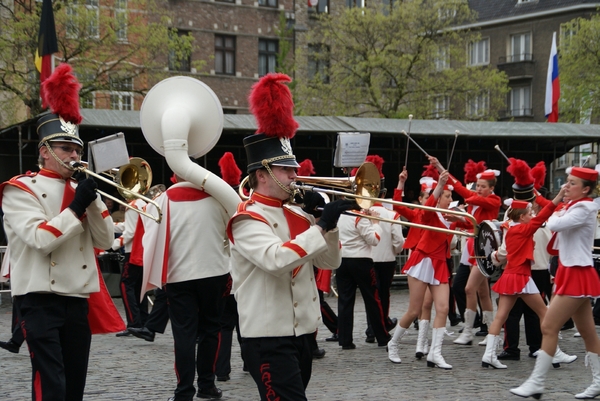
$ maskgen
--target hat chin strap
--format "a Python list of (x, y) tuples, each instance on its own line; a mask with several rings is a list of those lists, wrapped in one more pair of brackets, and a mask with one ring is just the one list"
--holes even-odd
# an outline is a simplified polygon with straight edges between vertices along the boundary
[(265, 168), (276, 184), (283, 190), (290, 195), (290, 199), (292, 199), (295, 193), (295, 191), (285, 186), (276, 178), (271, 169), (267, 161), (268, 160), (263, 160), (261, 163)]
[(48, 141), (45, 141), (44, 144), (54, 159), (62, 166), (72, 171), (76, 171), (77, 170), (73, 167), (69, 165), (68, 165), (59, 158), (52, 149)]

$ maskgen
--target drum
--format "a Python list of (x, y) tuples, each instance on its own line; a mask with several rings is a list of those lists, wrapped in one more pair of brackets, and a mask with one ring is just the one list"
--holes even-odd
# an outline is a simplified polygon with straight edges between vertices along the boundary
[(497, 268), (488, 260), (488, 256), (499, 248), (502, 243), (501, 223), (496, 220), (486, 220), (480, 223), (480, 227), (478, 235), (474, 241), (474, 253), (477, 258), (477, 265), (480, 271), (485, 277), (489, 278), (493, 276)]

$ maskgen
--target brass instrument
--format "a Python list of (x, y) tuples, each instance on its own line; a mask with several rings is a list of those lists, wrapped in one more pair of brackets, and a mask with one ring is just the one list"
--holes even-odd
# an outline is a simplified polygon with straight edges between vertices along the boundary
[[(365, 162), (359, 168), (355, 177), (347, 178), (338, 178), (297, 176), (299, 182), (289, 185), (293, 190), (318, 192), (357, 199), (357, 202), (362, 209), (369, 209), (373, 203), (378, 202), (452, 215), (459, 216), (471, 221), (473, 228), (473, 232), (460, 231), (414, 223), (360, 214), (349, 211), (344, 213), (359, 217), (412, 227), (475, 238), (478, 236), (479, 227), (474, 217), (467, 213), (449, 209), (444, 209), (397, 201), (377, 197), (380, 192), (380, 176), (377, 168), (373, 163)], [(247, 180), (247, 176), (240, 185), (239, 194), (242, 199), (248, 199), (243, 193), (243, 186)], [(332, 188), (339, 188), (348, 192), (317, 187), (317, 185)]]
[[(155, 201), (143, 195), (149, 190), (152, 180), (152, 172), (150, 167), (146, 161), (141, 158), (135, 157), (130, 159), (130, 163), (98, 174), (88, 169), (88, 163), (83, 161), (77, 162), (74, 161), (69, 164), (74, 170), (83, 172), (115, 187), (116, 187), (122, 197), (128, 200), (141, 199), (154, 205), (158, 211), (158, 216), (154, 216), (144, 211), (131, 206), (127, 203), (101, 190), (96, 190), (99, 194), (141, 214), (159, 223), (162, 221), (162, 212)], [(109, 179), (104, 176), (113, 177)]]

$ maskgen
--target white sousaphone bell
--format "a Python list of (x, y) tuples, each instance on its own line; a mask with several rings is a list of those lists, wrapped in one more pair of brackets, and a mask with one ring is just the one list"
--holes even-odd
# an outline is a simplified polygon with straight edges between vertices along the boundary
[(165, 157), (167, 163), (176, 175), (198, 186), (219, 201), (230, 217), (235, 213), (240, 199), (234, 190), (218, 176), (191, 161), (189, 157), (198, 158), (209, 152), (219, 140), (223, 127), (223, 114), (222, 107), (215, 93), (204, 83), (191, 77), (175, 76), (166, 79), (158, 83), (147, 93), (140, 110), (141, 129), (147, 141), (154, 150)]

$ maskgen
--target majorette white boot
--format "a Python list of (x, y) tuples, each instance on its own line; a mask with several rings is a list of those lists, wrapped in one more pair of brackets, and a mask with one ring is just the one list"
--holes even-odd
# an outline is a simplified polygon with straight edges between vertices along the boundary
[(592, 371), (593, 381), (591, 385), (583, 392), (575, 395), (575, 398), (580, 399), (592, 399), (599, 395), (600, 395), (600, 362), (598, 354), (587, 352), (585, 359), (585, 366), (590, 365)]
[(444, 359), (441, 353), (442, 344), (445, 331), (445, 327), (439, 328), (433, 328), (432, 333), (432, 342), (430, 351), (427, 357), (427, 367), (437, 367), (448, 370), (452, 369), (452, 365), (447, 364)]
[[(482, 311), (482, 324), (487, 324), (485, 325), (490, 326), (493, 321), (493, 311)], [(486, 346), (487, 344), (487, 335), (482, 341), (477, 344), (481, 346)]]
[(497, 335), (488, 334), (486, 337), (487, 341), (486, 348), (485, 352), (482, 358), (482, 367), (489, 368), (487, 367), (491, 366), (496, 369), (506, 369), (508, 366), (501, 364), (497, 358), (496, 349), (500, 339)]
[(521, 386), (517, 388), (510, 389), (510, 392), (516, 395), (527, 398), (531, 396), (539, 400), (544, 390), (544, 384), (546, 375), (552, 363), (552, 357), (540, 349), (536, 358), (536, 362), (532, 373), (528, 379)]
[(468, 309), (465, 309), (465, 325), (462, 332), (459, 336), (454, 342), (455, 344), (466, 345), (471, 345), (473, 340), (473, 333), (472, 333), (474, 321), (476, 316), (476, 312)]
[(401, 338), (405, 335), (407, 329), (402, 327), (399, 324), (394, 333), (387, 346), (388, 350), (388, 357), (391, 362), (396, 363), (401, 363), (401, 359), (399, 355), (399, 347)]
[(428, 354), (429, 347), (428, 342), (428, 335), (430, 320), (419, 320), (419, 329), (417, 342), (416, 347), (416, 358), (421, 359), (424, 355)]

